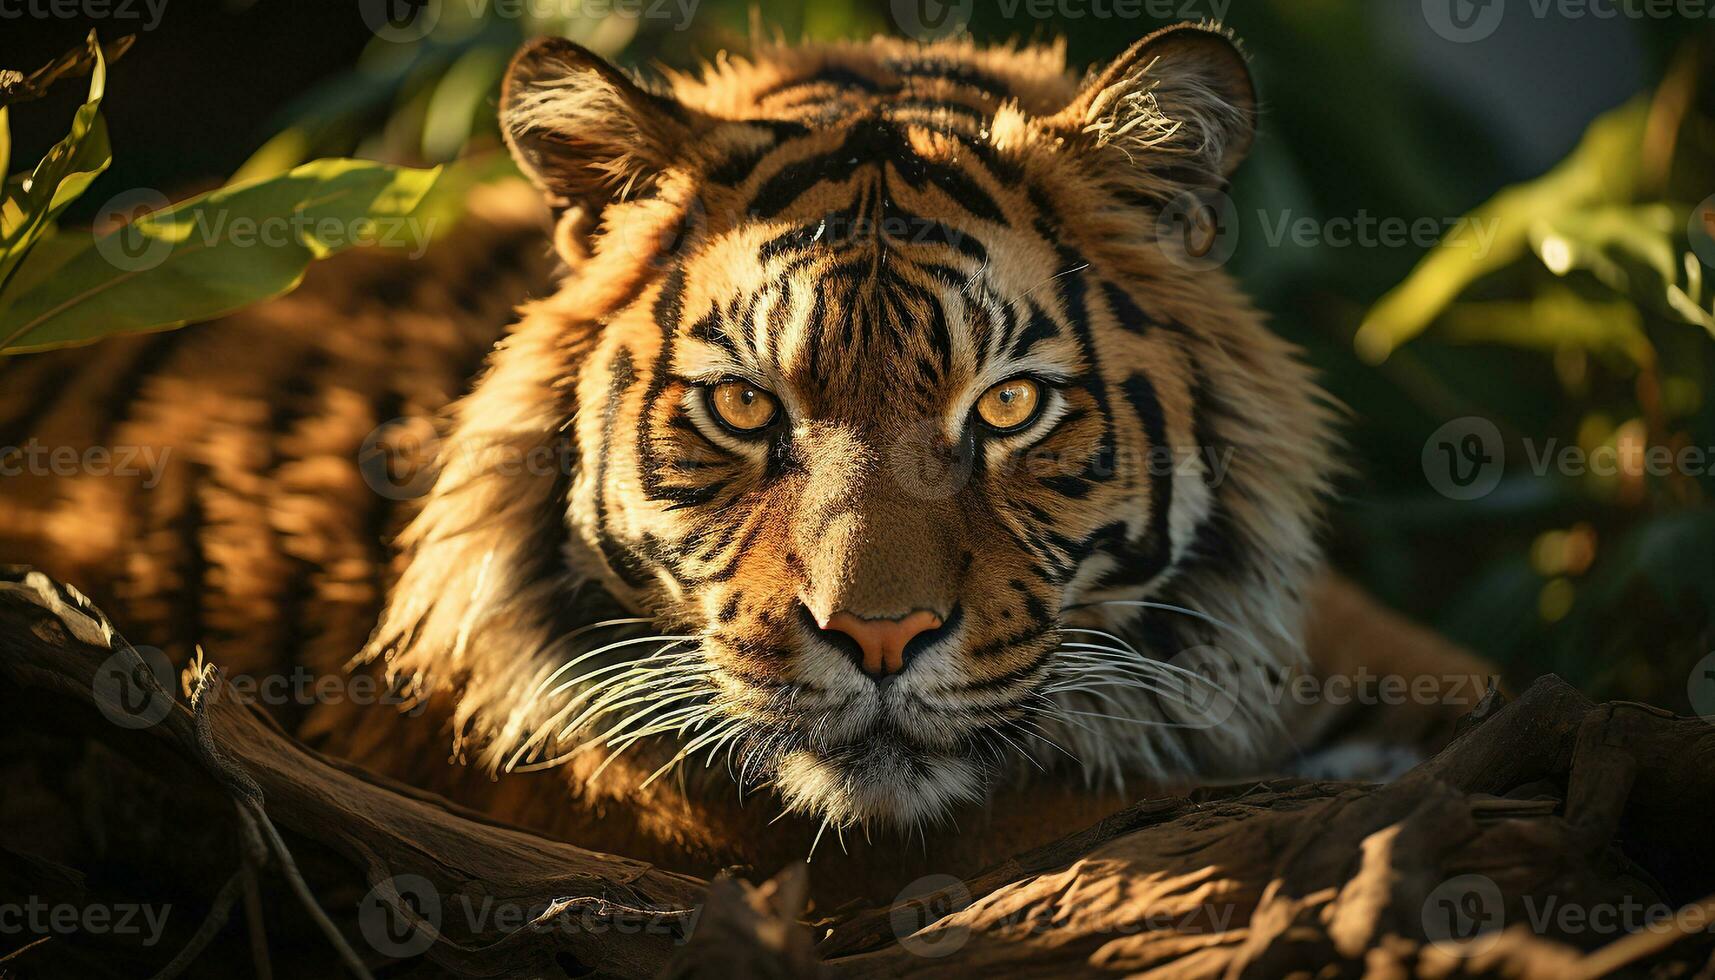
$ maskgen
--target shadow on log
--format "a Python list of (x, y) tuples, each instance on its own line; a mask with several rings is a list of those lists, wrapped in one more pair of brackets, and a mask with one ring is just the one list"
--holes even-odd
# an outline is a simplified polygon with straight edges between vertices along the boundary
[[(120, 636), (78, 593), (17, 569), (0, 577), (0, 756), (8, 796), (0, 806), (0, 899), (23, 913), (0, 929), (0, 976), (409, 976), (414, 977), (1055, 976), (1109, 973), (1171, 977), (1272, 976), (1329, 969), (1332, 976), (1715, 976), (1715, 725), (1630, 703), (1594, 705), (1556, 678), (1542, 679), (1513, 704), (1491, 694), (1449, 748), (1391, 785), (1276, 780), (1141, 802), (1088, 829), (966, 880), (934, 879), (901, 904), (804, 923), (805, 867), (758, 886), (728, 878), (707, 882), (520, 831), (304, 748), (232, 693), (213, 666), (194, 671), (183, 686)], [(126, 912), (153, 931), (115, 927)]]

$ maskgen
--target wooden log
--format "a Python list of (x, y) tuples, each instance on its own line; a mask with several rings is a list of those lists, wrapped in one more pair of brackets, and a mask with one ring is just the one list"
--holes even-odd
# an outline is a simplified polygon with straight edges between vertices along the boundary
[[(111, 745), (81, 763), (115, 786), (157, 785), (172, 812), (164, 855), (122, 854), (167, 876), (198, 912), (167, 944), (145, 951), (79, 934), (6, 935), (0, 972), (47, 976), (70, 964), (84, 975), (135, 975), (140, 965), (168, 974), (326, 976), (330, 972), (464, 977), (1007, 976), (1134, 974), (1167, 977), (1334, 975), (1567, 977), (1614, 974), (1707, 976), (1715, 967), (1715, 726), (1631, 703), (1595, 705), (1556, 678), (1543, 679), (1510, 704), (1493, 695), (1446, 750), (1389, 785), (1278, 779), (1138, 802), (1089, 828), (965, 879), (933, 878), (899, 904), (802, 922), (807, 869), (791, 869), (759, 887), (725, 876), (714, 884), (527, 833), (304, 748), (225, 687), (214, 667), (199, 668), (176, 690), (79, 595), (36, 574), (0, 574), (0, 692), (15, 710), (0, 726), (0, 743), (22, 756), (54, 756), (54, 737)], [(0, 861), (0, 886), (75, 902), (112, 901), (111, 848), (35, 854), (30, 836), (9, 825)], [(104, 810), (92, 822), (111, 829), (117, 818)], [(19, 772), (50, 773), (47, 761)]]

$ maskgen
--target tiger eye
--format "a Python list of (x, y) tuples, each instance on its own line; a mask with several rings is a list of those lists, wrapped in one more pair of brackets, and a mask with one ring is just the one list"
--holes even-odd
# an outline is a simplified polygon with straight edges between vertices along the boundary
[(712, 388), (709, 397), (710, 408), (722, 422), (733, 429), (742, 432), (755, 432), (767, 427), (774, 419), (778, 411), (778, 404), (774, 396), (758, 387), (742, 381), (723, 381)]
[(1004, 431), (1016, 429), (1026, 424), (1034, 418), (1042, 402), (1040, 383), (1023, 377), (1008, 380), (989, 388), (980, 398), (976, 407), (977, 414), (984, 423), (994, 429)]

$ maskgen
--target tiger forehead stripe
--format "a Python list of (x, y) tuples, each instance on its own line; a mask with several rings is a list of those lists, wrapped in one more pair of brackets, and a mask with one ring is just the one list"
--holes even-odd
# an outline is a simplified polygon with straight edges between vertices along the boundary
[(778, 113), (794, 113), (811, 118), (825, 118), (853, 103), (879, 102), (891, 108), (919, 104), (978, 113), (991, 112), (999, 103), (1031, 93), (1020, 93), (1010, 80), (954, 58), (917, 56), (879, 59), (870, 64), (827, 64), (802, 77), (789, 74), (754, 91), (752, 101)]
[(997, 201), (961, 167), (924, 157), (918, 151), (901, 125), (883, 118), (873, 117), (852, 125), (836, 145), (788, 163), (767, 179), (747, 203), (746, 213), (764, 221), (778, 216), (819, 184), (847, 182), (862, 168), (884, 165), (915, 190), (932, 184), (963, 210), (980, 219), (1004, 226), (1008, 222)]
[[(864, 374), (865, 364), (889, 363), (888, 384), (923, 395), (925, 406), (939, 402), (951, 377), (983, 378), (990, 364), (1003, 358), (1009, 337), (1021, 329), (1021, 318), (991, 283), (962, 281), (953, 289), (959, 271), (944, 267), (898, 263), (880, 267), (865, 259), (767, 279), (746, 291), (709, 303), (705, 311), (682, 329), (686, 343), (672, 369), (679, 380), (692, 384), (732, 373), (783, 386), (775, 392), (786, 403), (790, 417), (802, 417), (804, 408), (786, 379), (818, 386)], [(956, 421), (947, 422), (948, 430), (957, 431)]]

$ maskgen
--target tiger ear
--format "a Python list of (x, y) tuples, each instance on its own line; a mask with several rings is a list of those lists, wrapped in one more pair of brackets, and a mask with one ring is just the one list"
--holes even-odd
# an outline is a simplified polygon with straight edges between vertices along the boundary
[(672, 162), (675, 147), (682, 147), (694, 128), (692, 112), (671, 98), (649, 92), (599, 56), (564, 38), (544, 37), (529, 43), (511, 60), (502, 85), (499, 114), (503, 134), (517, 164), (558, 209), (579, 208), (587, 220), (596, 218), (610, 203), (648, 187)]
[(1137, 42), (1105, 69), (1093, 77), (1066, 108), (1050, 119), (1050, 127), (1105, 152), (1109, 146), (1127, 153), (1136, 162), (1167, 173), (1179, 182), (1218, 185), (1233, 173), (1251, 146), (1256, 126), (1257, 96), (1245, 58), (1231, 34), (1214, 26), (1187, 23), (1161, 29)]

